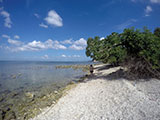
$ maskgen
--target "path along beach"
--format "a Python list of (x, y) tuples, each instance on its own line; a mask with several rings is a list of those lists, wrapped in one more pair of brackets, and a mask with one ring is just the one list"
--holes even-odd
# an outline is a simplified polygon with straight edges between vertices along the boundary
[(60, 98), (57, 104), (51, 106), (42, 110), (42, 113), (31, 120), (160, 120), (160, 80), (155, 79), (143, 80), (129, 80), (124, 78), (121, 74), (121, 67), (109, 67), (105, 65), (97, 65), (93, 67), (95, 68), (94, 75), (90, 77), (85, 79), (83, 83), (78, 83), (75, 87), (68, 91), (67, 90), (67, 94)]

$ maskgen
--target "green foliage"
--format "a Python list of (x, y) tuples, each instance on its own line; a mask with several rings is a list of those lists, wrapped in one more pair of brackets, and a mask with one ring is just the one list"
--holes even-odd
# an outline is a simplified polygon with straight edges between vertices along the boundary
[(157, 27), (154, 31), (154, 35), (155, 35), (160, 38), (160, 27)]
[(87, 44), (86, 50), (86, 54), (89, 58), (89, 56), (95, 60), (104, 62), (105, 63), (117, 64), (122, 61), (123, 61), (123, 58), (124, 60), (126, 54), (126, 50), (121, 46), (120, 47), (121, 42), (119, 38), (119, 34), (117, 33), (112, 33), (112, 34), (106, 37), (106, 38), (102, 40), (101, 41), (99, 37), (95, 37), (94, 39), (90, 38), (88, 39)]
[[(102, 40), (101, 41), (99, 37), (91, 38), (89, 38), (87, 42), (86, 54), (87, 56), (92, 58), (95, 60), (100, 61), (104, 63), (108, 63), (116, 65), (119, 64), (124, 63), (127, 59), (128, 64), (130, 59), (131, 60), (133, 58), (142, 61), (138, 63), (144, 63), (148, 64), (142, 68), (147, 69), (149, 69), (145, 67), (149, 65), (152, 70), (160, 70), (160, 28), (156, 28), (154, 32), (154, 34), (148, 30), (145, 26), (144, 29), (142, 31), (138, 29), (135, 30), (132, 26), (132, 28), (126, 29), (124, 29), (123, 33), (119, 34), (114, 32), (110, 35), (106, 37), (106, 38)], [(139, 68), (142, 65), (138, 64)], [(134, 64), (133, 61), (132, 64)]]

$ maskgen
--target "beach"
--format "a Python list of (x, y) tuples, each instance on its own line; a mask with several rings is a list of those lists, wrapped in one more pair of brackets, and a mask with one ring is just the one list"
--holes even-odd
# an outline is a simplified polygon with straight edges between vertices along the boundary
[(77, 84), (71, 89), (66, 92), (66, 94), (61, 97), (57, 103), (50, 106), (42, 110), (42, 113), (30, 120), (160, 120), (160, 81), (156, 79), (152, 79), (130, 80), (123, 77), (122, 67), (111, 67), (107, 65), (103, 64), (99, 65), (94, 66), (95, 70), (93, 75), (88, 77), (82, 82)]
[[(69, 89), (70, 83), (75, 82), (77, 81), (87, 73), (87, 65), (91, 63), (87, 62), (58, 62), (36, 61), (0, 61), (0, 116), (0, 120), (9, 120), (13, 119), (20, 120), (27, 120), (41, 113), (41, 109), (56, 103), (61, 96), (63, 95), (63, 91), (65, 91)], [(65, 67), (63, 68), (58, 68), (60, 67)]]

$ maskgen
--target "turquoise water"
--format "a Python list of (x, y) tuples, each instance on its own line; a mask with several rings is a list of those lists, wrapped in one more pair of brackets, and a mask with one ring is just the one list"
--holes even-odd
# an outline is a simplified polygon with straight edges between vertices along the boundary
[(28, 87), (31, 86), (42, 85), (51, 84), (49, 83), (65, 84), (84, 75), (85, 73), (81, 70), (66, 69), (56, 69), (56, 66), (59, 65), (87, 65), (92, 63), (90, 62), (26, 62), (20, 61), (22, 62), (12, 61), (1, 61), (0, 64), (0, 92), (7, 90), (11, 90)]

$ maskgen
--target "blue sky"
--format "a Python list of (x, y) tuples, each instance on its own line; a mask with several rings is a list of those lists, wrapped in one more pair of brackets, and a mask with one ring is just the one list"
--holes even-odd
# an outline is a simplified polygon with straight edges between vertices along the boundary
[(37, 60), (60, 61), (86, 61), (91, 59), (85, 56), (86, 40), (90, 37), (98, 36), (102, 38), (105, 37), (113, 32), (122, 32), (124, 28), (132, 27), (133, 26), (136, 28), (143, 28), (143, 26), (147, 26), (152, 32), (156, 27), (160, 27), (160, 0), (0, 0), (0, 60)]

